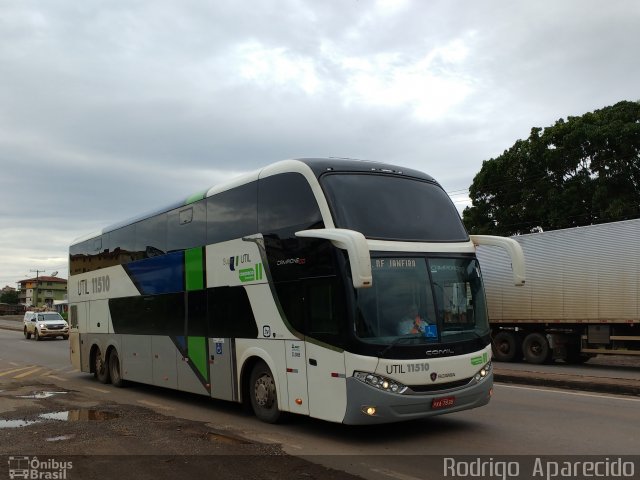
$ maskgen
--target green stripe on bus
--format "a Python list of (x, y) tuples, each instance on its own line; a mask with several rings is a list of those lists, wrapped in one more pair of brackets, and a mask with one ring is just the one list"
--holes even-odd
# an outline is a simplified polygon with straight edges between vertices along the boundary
[(208, 369), (206, 341), (206, 337), (188, 337), (188, 355), (190, 360), (200, 373), (204, 379), (208, 381), (209, 377), (208, 373)]
[(188, 197), (185, 202), (185, 206), (196, 202), (200, 200), (204, 199), (207, 191), (203, 191), (194, 194)]
[(204, 288), (203, 252), (202, 247), (185, 250), (185, 264), (186, 286), (187, 291), (200, 290)]

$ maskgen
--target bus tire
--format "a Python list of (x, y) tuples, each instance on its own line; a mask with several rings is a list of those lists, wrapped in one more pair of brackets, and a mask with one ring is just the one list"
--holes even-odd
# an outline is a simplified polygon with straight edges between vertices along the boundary
[(543, 364), (549, 362), (551, 358), (552, 351), (545, 335), (540, 333), (531, 333), (524, 338), (523, 345), (523, 352), (525, 360), (529, 363), (534, 364)]
[(496, 334), (492, 341), (493, 358), (498, 361), (505, 362), (511, 362), (519, 360), (518, 355), (520, 350), (519, 346), (519, 342), (515, 332), (507, 331), (501, 331)]
[(109, 371), (107, 363), (103, 357), (100, 348), (96, 346), (95, 350), (94, 363), (94, 374), (100, 383), (106, 384), (110, 383), (110, 378)]
[(118, 354), (115, 348), (110, 351), (108, 359), (108, 367), (110, 379), (112, 384), (116, 387), (123, 387), (125, 382), (121, 375), (121, 370), (119, 358)]
[(281, 413), (278, 408), (278, 404), (275, 380), (269, 368), (263, 361), (259, 361), (255, 365), (252, 370), (250, 377), (249, 390), (250, 402), (255, 415), (259, 419), (267, 423), (276, 423), (280, 420)]

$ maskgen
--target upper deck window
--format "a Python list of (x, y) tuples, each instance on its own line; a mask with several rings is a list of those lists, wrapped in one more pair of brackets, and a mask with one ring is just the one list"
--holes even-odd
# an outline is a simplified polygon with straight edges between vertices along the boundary
[(350, 229), (361, 232), (366, 238), (402, 241), (444, 242), (456, 242), (467, 241), (468, 237), (456, 208), (441, 187), (433, 183), (412, 178), (374, 174), (327, 174), (321, 178), (322, 185), (327, 195), (334, 218), (337, 227)]

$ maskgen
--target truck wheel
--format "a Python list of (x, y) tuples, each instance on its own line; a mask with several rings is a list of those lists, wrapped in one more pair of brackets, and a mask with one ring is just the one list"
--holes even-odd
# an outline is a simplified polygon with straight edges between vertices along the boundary
[(31, 337), (31, 333), (27, 331), (27, 329), (25, 326), (24, 331), (24, 335), (27, 340), (29, 340)]
[(95, 353), (94, 374), (100, 383), (107, 384), (110, 382), (109, 370), (106, 362), (103, 358), (100, 348), (96, 347)]
[(250, 377), (249, 392), (251, 404), (256, 417), (265, 422), (270, 423), (277, 423), (282, 413), (278, 410), (278, 405), (275, 381), (269, 368), (264, 362), (260, 361), (254, 366)]
[(501, 331), (496, 334), (492, 341), (493, 358), (498, 361), (507, 362), (512, 362), (515, 360), (521, 360), (517, 358), (519, 351), (519, 343), (515, 333), (510, 331)]
[(36, 328), (34, 332), (34, 340), (39, 341), (41, 340), (41, 335), (40, 337), (39, 332), (37, 328)]
[(531, 333), (525, 337), (523, 344), (523, 352), (525, 360), (529, 363), (534, 364), (540, 364), (547, 363), (551, 358), (552, 351), (547, 340), (546, 336), (540, 333)]

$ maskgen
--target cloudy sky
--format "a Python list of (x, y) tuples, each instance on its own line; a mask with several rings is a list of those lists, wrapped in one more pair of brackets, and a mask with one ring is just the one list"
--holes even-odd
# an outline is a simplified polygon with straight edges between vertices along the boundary
[(546, 127), (558, 119), (640, 97), (640, 3), (636, 0), (457, 0), (175, 0), (0, 0), (0, 288), (34, 275), (35, 269), (67, 275), (67, 249), (72, 240), (109, 224), (174, 201), (242, 173), (282, 159), (309, 156), (335, 156), (378, 160), (419, 169), (435, 176), (463, 209), (468, 188), (484, 160), (497, 156), (536, 126)]

